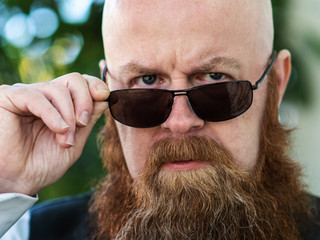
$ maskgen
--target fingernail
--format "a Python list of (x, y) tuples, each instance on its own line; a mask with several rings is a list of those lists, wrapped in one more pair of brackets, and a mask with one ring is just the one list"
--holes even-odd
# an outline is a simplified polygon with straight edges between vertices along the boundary
[(78, 120), (82, 125), (86, 126), (89, 122), (90, 119), (89, 114), (87, 111), (83, 111), (80, 115)]
[(71, 131), (68, 135), (66, 143), (67, 144), (71, 146), (75, 145), (74, 144), (74, 135)]
[(96, 89), (100, 92), (107, 93), (109, 92), (106, 86), (102, 84), (98, 84), (100, 85), (97, 85)]
[(65, 121), (61, 120), (60, 122), (62, 129), (66, 129), (70, 127), (69, 126)]

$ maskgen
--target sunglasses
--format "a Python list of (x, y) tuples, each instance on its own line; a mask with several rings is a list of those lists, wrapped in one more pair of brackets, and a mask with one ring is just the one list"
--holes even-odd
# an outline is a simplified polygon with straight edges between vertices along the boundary
[[(130, 127), (141, 128), (151, 128), (162, 124), (167, 120), (171, 112), (175, 96), (187, 96), (191, 107), (195, 114), (202, 120), (212, 122), (217, 122), (229, 120), (239, 116), (248, 110), (252, 104), (253, 98), (253, 91), (259, 88), (271, 70), (277, 57), (276, 51), (274, 51), (268, 65), (260, 79), (253, 85), (248, 80), (229, 81), (204, 85), (188, 89), (182, 90), (150, 89), (126, 89), (111, 91), (108, 99), (109, 107), (112, 117), (119, 122)], [(108, 70), (106, 65), (103, 71), (102, 79), (106, 82), (106, 74)]]

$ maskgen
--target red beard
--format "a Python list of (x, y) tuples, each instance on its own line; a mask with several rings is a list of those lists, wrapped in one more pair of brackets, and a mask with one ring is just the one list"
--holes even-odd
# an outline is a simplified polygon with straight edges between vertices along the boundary
[[(238, 168), (227, 151), (210, 139), (193, 137), (180, 140), (166, 139), (155, 144), (152, 148), (144, 172), (141, 177), (133, 181), (126, 167), (114, 121), (109, 118), (103, 132), (104, 142), (103, 155), (104, 163), (109, 172), (106, 178), (98, 188), (94, 196), (90, 209), (92, 232), (92, 239), (227, 239), (299, 239), (298, 221), (303, 221), (307, 214), (307, 204), (308, 200), (300, 180), (300, 168), (286, 156), (288, 132), (282, 128), (278, 121), (277, 96), (277, 81), (273, 72), (269, 81), (266, 113), (261, 132), (260, 156), (254, 169), (249, 173)], [(210, 166), (195, 170), (176, 173), (161, 170), (163, 164), (177, 159), (200, 159), (210, 161)]]

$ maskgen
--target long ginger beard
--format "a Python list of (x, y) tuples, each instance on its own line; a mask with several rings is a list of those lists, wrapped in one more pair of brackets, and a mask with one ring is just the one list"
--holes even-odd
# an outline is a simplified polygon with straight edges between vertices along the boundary
[[(90, 211), (91, 239), (227, 239), (300, 239), (299, 226), (307, 216), (308, 200), (300, 180), (300, 167), (286, 156), (288, 132), (278, 123), (277, 94), (277, 80), (272, 72), (268, 87), (268, 96), (266, 104), (266, 114), (262, 126), (260, 148), (260, 156), (254, 169), (249, 172), (240, 169), (235, 163), (228, 151), (214, 141), (208, 138), (192, 137), (181, 139), (164, 139), (154, 144), (151, 150), (143, 172), (137, 179), (132, 180), (126, 166), (117, 132), (113, 120), (109, 118), (103, 132), (103, 144), (102, 153), (105, 166), (109, 172), (98, 188), (92, 200)], [(176, 172), (165, 171), (162, 167), (166, 162), (176, 161), (178, 159), (199, 159), (208, 161), (210, 165), (195, 170)]]

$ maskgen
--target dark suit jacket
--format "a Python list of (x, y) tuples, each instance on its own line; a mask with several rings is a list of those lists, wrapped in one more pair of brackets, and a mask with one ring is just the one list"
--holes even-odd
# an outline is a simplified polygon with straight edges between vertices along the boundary
[(89, 234), (86, 222), (86, 218), (88, 209), (88, 204), (92, 194), (91, 192), (79, 195), (61, 198), (62, 199), (48, 201), (34, 206), (31, 210), (30, 235), (30, 240), (89, 240)]
[[(92, 193), (87, 193), (82, 195), (67, 197), (56, 200), (49, 201), (35, 206), (31, 210), (30, 240), (89, 240), (89, 233), (86, 221), (89, 200), (91, 199)], [(303, 240), (320, 240), (320, 225), (309, 219), (302, 228)], [(320, 199), (311, 195), (314, 207), (313, 211), (317, 221), (320, 223)]]

